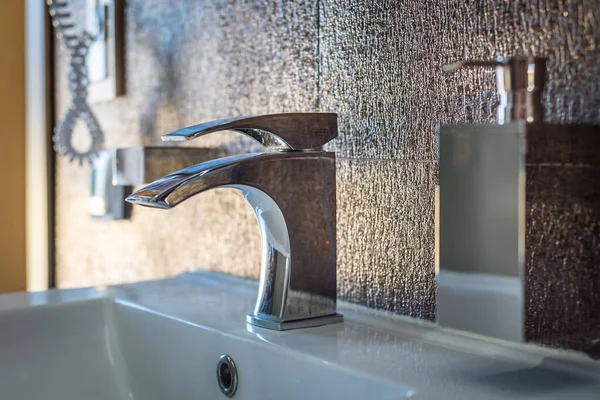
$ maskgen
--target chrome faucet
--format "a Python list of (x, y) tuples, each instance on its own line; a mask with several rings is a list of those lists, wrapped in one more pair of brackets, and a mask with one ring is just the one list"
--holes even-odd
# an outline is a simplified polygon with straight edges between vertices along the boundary
[(170, 209), (196, 194), (215, 188), (231, 188), (239, 190), (253, 208), (258, 222), (262, 240), (262, 261), (257, 302), (253, 314), (247, 316), (247, 322), (268, 329), (283, 330), (319, 326), (343, 321), (343, 317), (336, 313), (336, 200), (335, 153), (323, 151), (322, 146), (337, 137), (337, 115), (332, 113), (290, 113), (248, 117), (243, 117), (209, 122), (181, 129), (161, 137), (165, 141), (190, 140), (216, 131), (233, 130), (248, 135), (272, 151), (226, 157), (204, 162), (168, 175), (138, 190), (127, 198), (129, 202), (155, 208)]

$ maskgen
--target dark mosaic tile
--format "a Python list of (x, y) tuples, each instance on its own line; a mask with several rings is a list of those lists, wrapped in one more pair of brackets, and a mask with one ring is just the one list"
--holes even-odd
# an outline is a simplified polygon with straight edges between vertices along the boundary
[(526, 334), (529, 340), (553, 346), (583, 350), (595, 357), (600, 357), (600, 161), (598, 154), (600, 146), (600, 126), (578, 125), (537, 124), (527, 127), (526, 240), (527, 288), (526, 293), (527, 309)]
[(527, 133), (527, 164), (560, 164), (586, 166), (600, 166), (600, 125), (562, 124), (536, 124), (528, 126)]
[(529, 340), (549, 345), (587, 351), (595, 357), (600, 357), (600, 269), (600, 179), (600, 166), (549, 166), (531, 165), (527, 167), (526, 200), (526, 302), (527, 306), (526, 335)]

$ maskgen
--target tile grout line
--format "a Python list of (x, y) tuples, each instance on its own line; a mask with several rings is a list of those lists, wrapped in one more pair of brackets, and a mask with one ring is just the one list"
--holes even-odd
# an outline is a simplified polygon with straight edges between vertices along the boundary
[(371, 161), (394, 162), (400, 163), (431, 164), (439, 164), (438, 160), (421, 160), (409, 159), (387, 158), (365, 157), (350, 157), (346, 156), (336, 155), (337, 160), (363, 161)]

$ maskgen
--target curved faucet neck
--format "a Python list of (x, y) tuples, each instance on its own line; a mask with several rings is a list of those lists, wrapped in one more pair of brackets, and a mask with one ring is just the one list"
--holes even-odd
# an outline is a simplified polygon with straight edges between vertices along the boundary
[(239, 190), (253, 207), (259, 224), (263, 245), (259, 292), (254, 313), (247, 318), (249, 323), (278, 330), (319, 325), (339, 321), (342, 316), (336, 315), (336, 195), (335, 154), (327, 152), (296, 152), (253, 153), (228, 157), (204, 163), (173, 173), (137, 191), (129, 197), (128, 201), (151, 207), (170, 209), (196, 194), (215, 188), (227, 187)]

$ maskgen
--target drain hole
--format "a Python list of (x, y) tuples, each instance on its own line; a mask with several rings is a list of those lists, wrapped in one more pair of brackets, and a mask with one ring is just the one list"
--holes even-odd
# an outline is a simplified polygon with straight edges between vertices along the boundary
[(231, 372), (229, 366), (224, 363), (220, 365), (220, 378), (221, 386), (226, 389), (230, 389), (231, 385)]
[(230, 356), (226, 355), (222, 355), (219, 359), (217, 365), (217, 377), (220, 388), (223, 394), (231, 398), (235, 393), (237, 389), (237, 372), (235, 364), (233, 360)]

